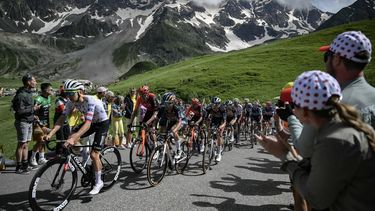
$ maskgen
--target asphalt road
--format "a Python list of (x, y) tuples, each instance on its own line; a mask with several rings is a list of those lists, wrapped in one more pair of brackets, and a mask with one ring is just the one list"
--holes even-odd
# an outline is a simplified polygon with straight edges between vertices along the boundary
[[(183, 175), (179, 175), (174, 171), (167, 175), (158, 187), (152, 187), (148, 184), (146, 173), (135, 174), (130, 167), (129, 160), (129, 149), (121, 150), (123, 165), (119, 180), (110, 190), (94, 196), (87, 195), (89, 188), (82, 188), (79, 183), (74, 196), (65, 210), (186, 210), (237, 210), (260, 211), (289, 210), (288, 205), (293, 202), (288, 176), (279, 169), (280, 162), (276, 159), (264, 152), (259, 145), (252, 149), (244, 143), (230, 151), (225, 153), (221, 162), (203, 175), (196, 159), (192, 159), (188, 168)], [(14, 173), (14, 168), (10, 168), (0, 174), (0, 210), (30, 210), (27, 198), (28, 188), (34, 172), (29, 175), (18, 175)]]

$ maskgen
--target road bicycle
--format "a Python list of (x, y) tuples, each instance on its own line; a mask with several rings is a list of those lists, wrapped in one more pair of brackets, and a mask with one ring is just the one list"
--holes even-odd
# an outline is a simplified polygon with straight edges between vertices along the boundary
[(133, 139), (131, 147), (129, 157), (130, 155), (130, 161), (131, 167), (135, 173), (141, 173), (146, 166), (149, 157), (154, 148), (154, 144), (152, 140), (151, 139), (152, 132), (147, 126), (143, 125), (135, 125), (137, 126), (132, 126), (130, 127), (138, 128), (140, 129), (138, 134), (139, 134), (137, 138), (133, 137)]
[(251, 134), (251, 127), (250, 118), (246, 117), (245, 122), (244, 120), (243, 131), (242, 129), (244, 137), (245, 141), (246, 141), (250, 140)]
[(181, 169), (182, 167), (187, 165), (188, 159), (188, 149), (185, 145), (181, 145), (181, 155), (179, 159), (175, 159), (175, 154), (172, 148), (171, 141), (173, 138), (173, 134), (170, 132), (166, 133), (160, 133), (158, 138), (158, 142), (162, 143), (154, 149), (148, 161), (147, 168), (147, 178), (150, 185), (155, 186), (159, 184), (163, 179), (167, 171), (168, 167), (172, 172), (174, 164), (176, 169), (178, 168)]
[[(204, 150), (206, 137), (206, 135), (203, 129), (196, 130), (197, 127), (192, 121), (189, 125), (185, 140), (181, 143), (181, 147), (182, 153), (181, 157), (175, 164), (175, 166), (177, 173), (182, 174), (183, 172), (186, 168), (189, 162), (190, 158), (194, 155), (204, 154)], [(204, 165), (202, 159), (202, 170), (204, 170)], [(182, 162), (184, 161), (185, 158), (187, 162)], [(186, 155), (186, 159), (185, 157), (182, 157)]]
[[(77, 186), (78, 178), (78, 170), (82, 173), (81, 182), (82, 187), (94, 186), (95, 182), (95, 175), (93, 167), (90, 163), (90, 158), (84, 163), (81, 162), (78, 156), (74, 154), (72, 148), (77, 147), (72, 145), (72, 147), (64, 149), (61, 155), (49, 161), (38, 170), (31, 181), (29, 188), (28, 196), (30, 207), (34, 210), (60, 210), (67, 206)], [(118, 179), (121, 168), (121, 156), (119, 151), (114, 147), (105, 147), (100, 153), (100, 159), (102, 166), (102, 179), (104, 183), (102, 190), (103, 191), (110, 189)], [(90, 145), (86, 145), (84, 146), (77, 146), (80, 147), (93, 147)]]
[(223, 152), (227, 150), (230, 151), (231, 151), (233, 147), (234, 137), (234, 127), (232, 125), (228, 124), (227, 125), (224, 132), (224, 147)]
[(217, 126), (213, 126), (211, 129), (211, 135), (206, 140), (205, 148), (203, 156), (203, 172), (206, 173), (208, 169), (209, 169), (213, 159), (215, 159), (215, 163), (217, 164), (218, 163), (215, 158), (217, 156), (217, 152), (219, 147), (217, 143), (218, 139), (219, 128)]

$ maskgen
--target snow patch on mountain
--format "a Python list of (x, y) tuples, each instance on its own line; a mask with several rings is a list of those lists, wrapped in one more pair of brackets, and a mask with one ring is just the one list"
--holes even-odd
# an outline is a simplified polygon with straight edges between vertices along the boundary
[[(43, 27), (37, 31), (33, 31), (32, 33), (41, 34), (47, 34), (45, 33), (50, 32), (56, 27), (60, 25), (58, 24), (66, 24), (65, 19), (67, 17), (71, 15), (75, 15), (81, 14), (86, 12), (90, 6), (87, 6), (83, 8), (72, 8), (68, 7), (66, 8), (70, 11), (66, 12), (62, 12), (57, 14), (57, 15), (59, 18), (54, 20), (50, 22), (46, 22), (39, 18), (40, 17), (35, 17), (33, 18), (38, 18), (40, 21), (44, 23), (44, 27)], [(30, 22), (29, 26), (31, 24)]]

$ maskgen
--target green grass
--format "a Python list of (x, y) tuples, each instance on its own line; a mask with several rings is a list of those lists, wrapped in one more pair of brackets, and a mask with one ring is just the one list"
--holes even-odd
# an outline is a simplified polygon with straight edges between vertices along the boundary
[[(199, 57), (153, 70), (142, 74), (131, 76), (127, 79), (111, 85), (110, 89), (123, 95), (131, 87), (137, 87), (143, 84), (149, 84), (153, 92), (161, 93), (167, 90), (176, 92), (180, 98), (187, 99), (194, 96), (207, 99), (211, 96), (217, 95), (223, 98), (248, 97), (252, 99), (269, 100), (279, 95), (279, 91), (287, 82), (292, 81), (303, 71), (318, 69), (324, 70), (323, 55), (317, 49), (321, 46), (330, 43), (339, 33), (349, 30), (362, 30), (375, 45), (375, 21), (365, 21), (341, 26), (299, 37), (277, 41), (251, 48), (228, 53), (221, 53)], [(13, 124), (14, 118), (9, 109), (11, 97), (1, 97), (0, 102), (0, 125), (1, 131), (0, 144), (4, 144), (7, 157), (13, 158), (16, 144), (16, 132)], [(370, 84), (375, 85), (375, 61), (366, 68), (365, 75)], [(22, 78), (10, 79), (0, 78), (0, 86), (10, 86), (19, 87)], [(54, 83), (54, 88), (58, 88), (58, 83)]]
[[(329, 44), (340, 33), (349, 30), (362, 30), (375, 44), (375, 21), (363, 21), (333, 28), (290, 39), (286, 39), (247, 49), (228, 53), (222, 53), (199, 57), (153, 70), (143, 74), (131, 76), (127, 79), (119, 82), (109, 88), (117, 92), (123, 93), (131, 87), (137, 87), (143, 84), (147, 84), (151, 86), (152, 91), (158, 93), (166, 91), (175, 91), (182, 99), (188, 99), (192, 97), (196, 97), (205, 98), (216, 95), (223, 98), (244, 97), (249, 97), (252, 99), (258, 99), (262, 101), (271, 99), (279, 95), (279, 91), (287, 82), (292, 81), (302, 72), (317, 69), (324, 70), (323, 54), (317, 50), (322, 45)], [(375, 67), (374, 62), (366, 68), (366, 76), (368, 81), (375, 86)]]

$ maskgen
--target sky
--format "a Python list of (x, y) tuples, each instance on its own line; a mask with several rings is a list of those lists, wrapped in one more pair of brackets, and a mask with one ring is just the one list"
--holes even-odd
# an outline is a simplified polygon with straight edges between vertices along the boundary
[[(323, 11), (328, 11), (334, 13), (338, 12), (341, 8), (348, 6), (355, 2), (357, 0), (276, 0), (279, 2), (290, 7), (298, 9), (308, 8), (312, 5), (313, 5)], [(216, 5), (220, 3), (225, 0), (194, 0), (197, 4)], [(250, 1), (255, 1), (253, 0), (247, 0)]]

